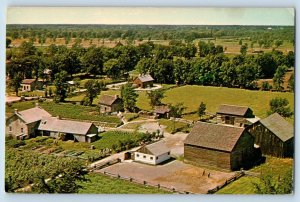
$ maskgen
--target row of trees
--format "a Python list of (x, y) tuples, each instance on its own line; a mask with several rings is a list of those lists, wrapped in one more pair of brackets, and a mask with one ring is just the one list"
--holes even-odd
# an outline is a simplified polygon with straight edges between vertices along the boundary
[(21, 39), (19, 38), (29, 39), (43, 43), (46, 38), (49, 38), (55, 42), (57, 38), (65, 38), (67, 42), (72, 38), (88, 40), (91, 39), (108, 39), (112, 41), (117, 39), (140, 40), (157, 39), (161, 40), (184, 39), (187, 43), (197, 39), (222, 37), (227, 38), (249, 38), (250, 40), (257, 41), (263, 40), (268, 42), (278, 40), (276, 39), (288, 40), (290, 41), (294, 39), (294, 26), (275, 27), (271, 30), (268, 30), (267, 27), (261, 26), (213, 26), (189, 25), (185, 26), (169, 25), (122, 25), (124, 26), (116, 25), (7, 25), (7, 36), (13, 39)]
[[(51, 70), (51, 77), (53, 81), (57, 77), (65, 76), (65, 80), (71, 78), (74, 74), (81, 73), (85, 73), (91, 75), (106, 75), (114, 79), (122, 77), (128, 78), (128, 72), (135, 68), (142, 74), (149, 73), (155, 78), (156, 82), (163, 83), (179, 83), (221, 86), (249, 88), (255, 88), (255, 81), (259, 78), (272, 78), (277, 70), (279, 69), (277, 77), (281, 75), (284, 69), (277, 68), (280, 66), (292, 67), (294, 64), (294, 53), (290, 52), (286, 55), (279, 51), (275, 51), (257, 55), (250, 55), (242, 54), (230, 58), (223, 54), (223, 46), (216, 46), (211, 42), (207, 43), (200, 41), (197, 48), (194, 44), (173, 40), (169, 45), (156, 45), (151, 42), (143, 43), (138, 46), (118, 44), (113, 48), (99, 47), (92, 46), (88, 48), (84, 48), (78, 44), (74, 44), (71, 49), (64, 46), (51, 45), (43, 51), (39, 50), (30, 42), (24, 42), (19, 48), (8, 51), (7, 56), (8, 63), (7, 68), (7, 72), (12, 79), (10, 84), (16, 92), (20, 86), (20, 81), (24, 78), (46, 78), (45, 69)], [(280, 77), (278, 81), (280, 85)]]

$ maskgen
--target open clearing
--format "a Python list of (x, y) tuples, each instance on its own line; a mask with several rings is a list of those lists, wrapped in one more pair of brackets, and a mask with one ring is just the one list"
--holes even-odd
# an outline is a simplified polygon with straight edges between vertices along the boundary
[(192, 85), (187, 85), (166, 91), (165, 96), (162, 103), (168, 103), (175, 104), (182, 101), (187, 108), (184, 112), (192, 112), (197, 110), (201, 101), (205, 103), (207, 108), (207, 112), (215, 113), (221, 104), (228, 104), (245, 106), (249, 106), (253, 110), (255, 115), (263, 118), (267, 116), (267, 111), (269, 108), (269, 102), (272, 98), (279, 97), (287, 98), (289, 102), (292, 109), (294, 108), (294, 93), (284, 92), (286, 93), (280, 92), (259, 91), (240, 89), (220, 87), (200, 86)]
[[(159, 184), (164, 187), (175, 188), (176, 190), (192, 192), (193, 193), (206, 194), (208, 190), (214, 188), (219, 185), (223, 183), (235, 174), (233, 171), (229, 173), (212, 170), (205, 169), (205, 174), (203, 175), (204, 168), (202, 168), (183, 163), (184, 162), (174, 160), (165, 164), (155, 166), (143, 164), (135, 162), (128, 162), (118, 163), (108, 167), (107, 167), (95, 172), (99, 172), (103, 173), (105, 171), (116, 175), (118, 174), (123, 177), (131, 177), (141, 182), (146, 181), (151, 184)], [(210, 173), (210, 177), (208, 177), (208, 173)]]

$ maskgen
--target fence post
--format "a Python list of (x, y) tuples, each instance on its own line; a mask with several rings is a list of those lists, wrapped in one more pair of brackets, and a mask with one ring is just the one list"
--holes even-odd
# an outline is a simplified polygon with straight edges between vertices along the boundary
[(120, 175), (118, 173), (117, 177), (120, 178)]
[(133, 179), (130, 177), (129, 180), (131, 183)]
[(156, 185), (159, 187), (157, 188), (160, 188), (160, 184)]
[(148, 183), (145, 181), (143, 181), (143, 184), (146, 185)]

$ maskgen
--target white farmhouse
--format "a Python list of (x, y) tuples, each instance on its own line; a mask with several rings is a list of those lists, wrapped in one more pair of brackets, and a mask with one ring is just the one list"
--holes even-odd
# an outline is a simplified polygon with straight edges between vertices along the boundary
[(134, 153), (134, 160), (137, 161), (149, 164), (156, 165), (169, 159), (170, 159), (170, 149), (166, 147), (166, 145), (161, 141), (148, 145), (145, 145), (143, 146)]

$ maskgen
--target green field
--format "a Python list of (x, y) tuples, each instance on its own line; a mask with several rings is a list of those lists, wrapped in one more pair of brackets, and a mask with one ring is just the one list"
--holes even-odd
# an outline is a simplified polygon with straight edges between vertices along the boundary
[[(104, 122), (116, 125), (121, 123), (118, 117), (114, 116), (101, 115), (96, 107), (77, 105), (69, 103), (61, 103), (47, 102), (43, 102), (38, 104), (42, 107), (52, 115), (55, 116), (60, 116), (63, 118), (75, 119), (80, 120), (84, 120), (95, 121)], [(14, 109), (18, 109), (20, 111), (31, 108), (35, 106), (35, 101), (25, 101), (27, 102), (22, 102), (14, 103), (10, 106), (6, 106), (6, 114), (7, 116), (11, 115), (14, 111)]]
[[(277, 175), (283, 176), (292, 166), (293, 168), (293, 161), (292, 159), (288, 159), (278, 158), (268, 156), (265, 163), (251, 169), (250, 170), (251, 172), (262, 173), (270, 173), (270, 172), (275, 176), (279, 176)], [(215, 193), (218, 194), (255, 194), (255, 189), (253, 183), (255, 182), (259, 182), (259, 178), (256, 177), (244, 176), (226, 186), (217, 192)]]
[(282, 97), (287, 98), (292, 109), (294, 106), (294, 93), (290, 93), (259, 91), (248, 90), (231, 88), (217, 87), (203, 86), (190, 85), (176, 88), (166, 91), (165, 96), (162, 103), (166, 103), (176, 104), (182, 101), (187, 108), (185, 112), (193, 112), (197, 110), (201, 101), (205, 103), (207, 108), (207, 111), (211, 113), (215, 113), (221, 104), (228, 104), (245, 106), (249, 106), (253, 110), (255, 115), (263, 118), (267, 116), (266, 112), (269, 108), (269, 102), (272, 98), (277, 97)]
[(187, 123), (180, 122), (178, 121), (174, 121), (166, 119), (159, 119), (159, 123), (162, 125), (166, 126), (165, 130), (170, 133), (181, 132), (179, 131), (185, 132), (189, 132), (190, 129)]
[(155, 188), (129, 182), (125, 180), (119, 179), (114, 179), (107, 176), (102, 175), (100, 174), (92, 173), (88, 175), (85, 177), (89, 180), (86, 182), (78, 182), (78, 184), (82, 186), (82, 187), (79, 192), (79, 193), (86, 194), (167, 194), (171, 192), (169, 192)]

